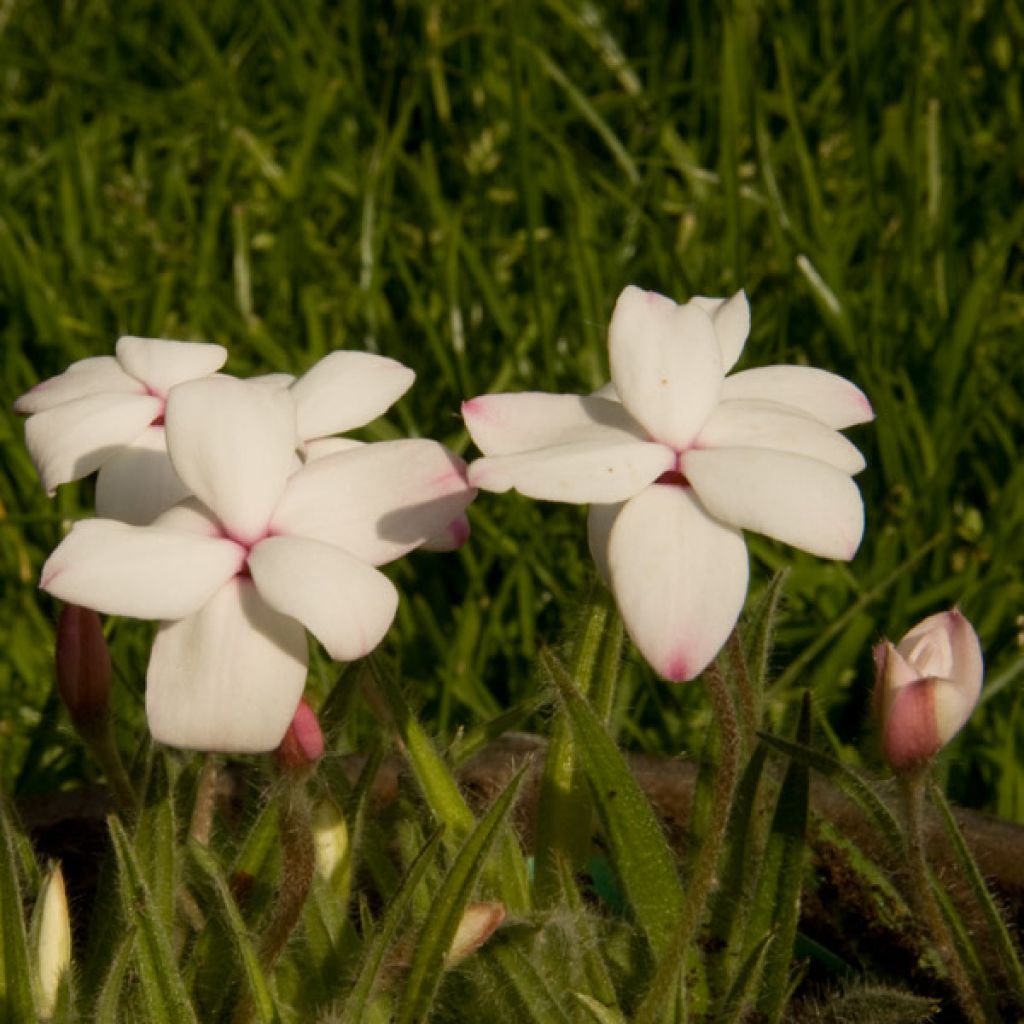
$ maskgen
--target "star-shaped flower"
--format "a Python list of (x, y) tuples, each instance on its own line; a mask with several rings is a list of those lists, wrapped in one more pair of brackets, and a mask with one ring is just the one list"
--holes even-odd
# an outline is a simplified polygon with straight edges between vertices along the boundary
[(295, 401), (284, 387), (260, 387), (228, 377), (212, 377), (175, 386), (166, 401), (166, 445), (174, 470), (192, 495), (144, 527), (101, 519), (78, 522), (44, 565), (40, 586), (61, 599), (108, 613), (161, 620), (147, 672), (146, 710), (154, 738), (171, 745), (208, 750), (268, 751), (279, 744), (295, 712), (307, 675), (307, 627), (336, 660), (353, 660), (377, 646), (391, 624), (399, 601), (394, 586), (377, 568), (435, 537), (461, 516), (474, 493), (466, 484), (462, 462), (433, 440), (403, 440), (364, 445), (300, 465)]
[(742, 291), (727, 300), (698, 297), (685, 304), (630, 286), (618, 298), (609, 329), (611, 384), (590, 397), (533, 393), (480, 396), (465, 403), (462, 410), (472, 438), (485, 456), (469, 466), (472, 485), (499, 493), (513, 488), (530, 497), (590, 505), (589, 540), (599, 571), (610, 584), (630, 636), (653, 667), (668, 680), (691, 680), (707, 666), (727, 639), (743, 607), (748, 581), (748, 558), (741, 530), (753, 530), (824, 557), (851, 559), (863, 532), (863, 504), (851, 477), (865, 466), (859, 451), (836, 431), (874, 418), (864, 393), (841, 377), (805, 366), (771, 366), (727, 375), (740, 356), (750, 328), (749, 306)]

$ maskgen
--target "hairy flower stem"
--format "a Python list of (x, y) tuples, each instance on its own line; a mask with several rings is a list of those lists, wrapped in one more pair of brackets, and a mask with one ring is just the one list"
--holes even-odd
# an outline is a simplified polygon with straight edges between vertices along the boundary
[(204, 846), (209, 845), (216, 797), (219, 769), (217, 754), (206, 755), (198, 781), (195, 800), (190, 821), (189, 834)]
[(705, 835), (696, 856), (691, 877), (687, 880), (687, 896), (669, 946), (660, 961), (651, 984), (635, 1016), (635, 1024), (654, 1024), (677, 988), (680, 971), (684, 969), (689, 948), (697, 933), (716, 877), (719, 862), (725, 841), (731, 808), (741, 769), (742, 741), (735, 706), (724, 677), (716, 664), (711, 664), (703, 676), (720, 733), (720, 758), (713, 785), (711, 810)]
[(753, 749), (761, 719), (761, 694), (756, 692), (748, 668), (738, 625), (730, 635), (727, 646), (737, 697), (737, 703), (741, 721), (744, 747), (749, 757)]
[(94, 727), (79, 730), (80, 735), (101, 767), (124, 822), (134, 822), (138, 816), (139, 801), (125, 769), (116, 745), (111, 721), (108, 717)]
[(970, 1024), (984, 1024), (986, 1016), (956, 948), (931, 887), (924, 842), (923, 819), (927, 767), (908, 774), (902, 778), (906, 823), (906, 837), (912, 896), (918, 912), (924, 920), (940, 955), (947, 968), (962, 1009)]

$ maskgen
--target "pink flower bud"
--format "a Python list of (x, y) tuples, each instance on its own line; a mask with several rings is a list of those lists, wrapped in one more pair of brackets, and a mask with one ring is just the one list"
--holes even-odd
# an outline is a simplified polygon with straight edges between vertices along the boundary
[(453, 967), (480, 948), (504, 921), (507, 912), (504, 904), (500, 902), (477, 902), (467, 904), (444, 961), (445, 968)]
[(282, 768), (291, 771), (300, 771), (310, 768), (324, 753), (324, 738), (313, 708), (302, 698), (296, 709), (291, 723), (275, 753), (275, 757)]
[(94, 610), (67, 603), (59, 613), (56, 635), (56, 670), (58, 689), (76, 727), (81, 733), (94, 730), (108, 719), (110, 683), (112, 673), (111, 660), (99, 616)]
[(935, 756), (965, 724), (979, 699), (983, 676), (983, 657), (978, 637), (968, 620), (956, 609), (928, 617), (910, 630), (896, 646), (887, 640), (873, 649), (876, 665), (875, 711), (881, 725), (883, 754), (892, 768), (898, 771), (917, 767)]

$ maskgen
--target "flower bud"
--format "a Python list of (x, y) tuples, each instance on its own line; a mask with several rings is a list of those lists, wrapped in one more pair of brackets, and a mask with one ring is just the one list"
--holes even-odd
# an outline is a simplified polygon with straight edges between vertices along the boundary
[(320, 801), (313, 808), (311, 821), (313, 834), (316, 871), (327, 883), (343, 872), (349, 863), (349, 838), (345, 818), (334, 801), (328, 798)]
[(304, 699), (300, 699), (291, 723), (275, 753), (275, 757), (282, 769), (293, 772), (302, 772), (311, 768), (324, 752), (324, 739), (315, 713), (312, 708)]
[(933, 758), (964, 726), (979, 699), (983, 676), (983, 657), (978, 637), (968, 620), (955, 608), (950, 611), (930, 616), (909, 631), (896, 646), (887, 640), (873, 649), (876, 665), (875, 709), (882, 731), (882, 749), (886, 760), (895, 771), (914, 769)]
[(46, 1020), (52, 1017), (57, 1005), (62, 978), (70, 968), (71, 958), (71, 929), (64, 882), (61, 870), (58, 864), (45, 881), (41, 895), (41, 909), (36, 950), (36, 974), (38, 986), (38, 1011), (40, 1019)]
[(82, 733), (93, 732), (107, 721), (112, 670), (110, 656), (99, 616), (94, 610), (66, 603), (59, 613), (56, 635), (56, 673), (59, 692), (77, 730)]
[(453, 967), (480, 948), (504, 921), (507, 912), (504, 904), (500, 902), (479, 902), (467, 904), (444, 961), (445, 969)]

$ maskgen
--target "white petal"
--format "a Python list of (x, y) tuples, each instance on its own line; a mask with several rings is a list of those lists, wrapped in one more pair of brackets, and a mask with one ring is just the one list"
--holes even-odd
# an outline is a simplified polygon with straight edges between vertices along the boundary
[(227, 358), (227, 351), (222, 345), (124, 336), (118, 340), (116, 347), (117, 359), (126, 371), (144, 383), (155, 394), (165, 398), (175, 384), (213, 374), (223, 366)]
[(617, 517), (610, 533), (608, 552), (613, 591), (629, 635), (650, 664), (665, 678), (676, 681), (693, 679), (710, 663), (729, 637), (744, 604), (748, 580), (747, 551), (741, 533), (708, 517), (689, 489), (675, 485), (654, 485), (626, 503)]
[(622, 440), (621, 432), (609, 431), (607, 440), (592, 440), (559, 445), (520, 454), (488, 457), (475, 461), (469, 468), (469, 481), (475, 487), (500, 493), (513, 488), (528, 497), (581, 504), (619, 502), (631, 497), (676, 465), (676, 454), (664, 445), (630, 439)]
[(382, 414), (410, 388), (415, 378), (415, 372), (393, 359), (358, 351), (335, 351), (323, 358), (293, 384), (291, 390), (296, 406), (299, 437), (305, 440), (336, 434), (365, 425)]
[(421, 545), (422, 550), (434, 552), (448, 552), (456, 550), (463, 546), (469, 538), (471, 530), (468, 518), (465, 514), (461, 514), (450, 522), (439, 532), (432, 534)]
[(750, 308), (745, 292), (740, 290), (728, 299), (695, 296), (690, 301), (704, 311), (712, 320), (722, 353), (723, 371), (728, 372), (740, 358), (750, 330)]
[(864, 518), (863, 505), (858, 489), (848, 475), (823, 462), (790, 453), (752, 448), (723, 448), (704, 451), (692, 450), (681, 456), (681, 468), (709, 513), (727, 524), (759, 532), (819, 556), (847, 560), (854, 557), (863, 532)]
[(763, 400), (777, 402), (814, 417), (832, 428), (839, 429), (870, 421), (875, 417), (870, 403), (862, 391), (844, 378), (821, 369), (803, 366), (778, 365), (747, 370), (727, 377), (722, 387), (721, 400)]
[(110, 518), (136, 525), (147, 525), (162, 513), (188, 496), (189, 492), (175, 472), (167, 454), (163, 426), (148, 427), (135, 441), (121, 449), (102, 466), (97, 477), (95, 503), (97, 517)]
[(301, 447), (303, 458), (306, 463), (331, 455), (361, 447), (364, 442), (344, 437), (325, 437), (302, 442)]
[(290, 387), (296, 379), (293, 375), (281, 372), (269, 373), (246, 378), (247, 382), (252, 385), (273, 391), (280, 390)]
[(928, 617), (913, 627), (898, 644), (898, 651), (911, 662), (919, 675), (933, 675), (955, 680), (970, 701), (976, 702), (981, 690), (984, 672), (982, 649), (976, 632), (971, 624), (957, 608)]
[(934, 705), (937, 733), (942, 743), (946, 744), (956, 735), (969, 719), (976, 705), (980, 691), (972, 691), (961, 686), (957, 681), (950, 679), (934, 679)]
[(229, 581), (195, 614), (175, 623), (163, 624), (154, 642), (147, 675), (146, 708), (151, 732), (157, 741), (182, 748), (231, 752), (257, 752), (273, 750), (280, 743), (292, 719), (306, 681), (307, 641), (302, 624), (267, 607), (250, 580), (238, 578)]
[(608, 548), (610, 533), (619, 514), (625, 503), (615, 503), (611, 504), (592, 504), (588, 511), (588, 545), (600, 578), (609, 586), (611, 580), (608, 560)]
[(863, 457), (854, 445), (835, 430), (812, 417), (777, 403), (751, 400), (747, 401), (729, 401), (720, 403), (702, 429), (695, 443), (695, 448), (740, 447), (768, 448), (804, 455), (827, 463), (848, 474), (859, 473), (866, 466)]
[(626, 409), (649, 431), (653, 438), (678, 450), (685, 448), (697, 434), (717, 402), (723, 379), (722, 356), (714, 328), (708, 316), (695, 305), (680, 306), (665, 297), (630, 286), (619, 296), (609, 327), (609, 351), (612, 379)]
[(227, 539), (206, 537), (153, 526), (138, 527), (112, 521), (95, 519), (78, 522), (42, 567), (40, 587), (60, 599), (105, 613), (145, 619), (178, 619), (196, 610), (244, 565), (246, 551)]
[(14, 402), (14, 412), (23, 415), (37, 413), (66, 402), (101, 393), (146, 394), (145, 386), (123, 370), (117, 360), (111, 356), (100, 356), (83, 359), (73, 364), (63, 373), (42, 382)]
[(272, 537), (257, 544), (251, 551), (248, 564), (259, 595), (276, 611), (299, 620), (318, 638), (333, 659), (351, 661), (363, 656), (379, 644), (393, 621), (398, 605), (398, 594), (393, 584), (381, 572), (338, 548), (320, 541), (288, 537)]
[(84, 477), (97, 469), (120, 449), (138, 438), (161, 412), (163, 402), (154, 396), (119, 393), (101, 393), (66, 402), (31, 416), (26, 423), (26, 444), (47, 492), (52, 494), (58, 485)]
[(475, 493), (466, 482), (463, 462), (433, 440), (413, 439), (368, 444), (309, 463), (291, 477), (270, 523), (273, 534), (307, 537), (333, 544), (372, 565), (380, 565), (399, 557), (440, 533), (465, 510)]
[(187, 498), (164, 512), (153, 522), (152, 526), (209, 537), (223, 537), (223, 528), (213, 513), (196, 498)]
[(462, 404), (462, 414), (474, 443), (487, 456), (518, 454), (559, 444), (611, 437), (607, 428), (612, 428), (624, 435), (621, 439), (646, 439), (646, 433), (618, 402), (592, 397), (534, 392), (479, 396)]
[(292, 400), (285, 390), (268, 390), (228, 377), (210, 378), (179, 384), (168, 397), (165, 424), (168, 450), (175, 469), (190, 491), (216, 514), (232, 538), (249, 545), (265, 535), (269, 519), (290, 472), (295, 468), (297, 440)]

